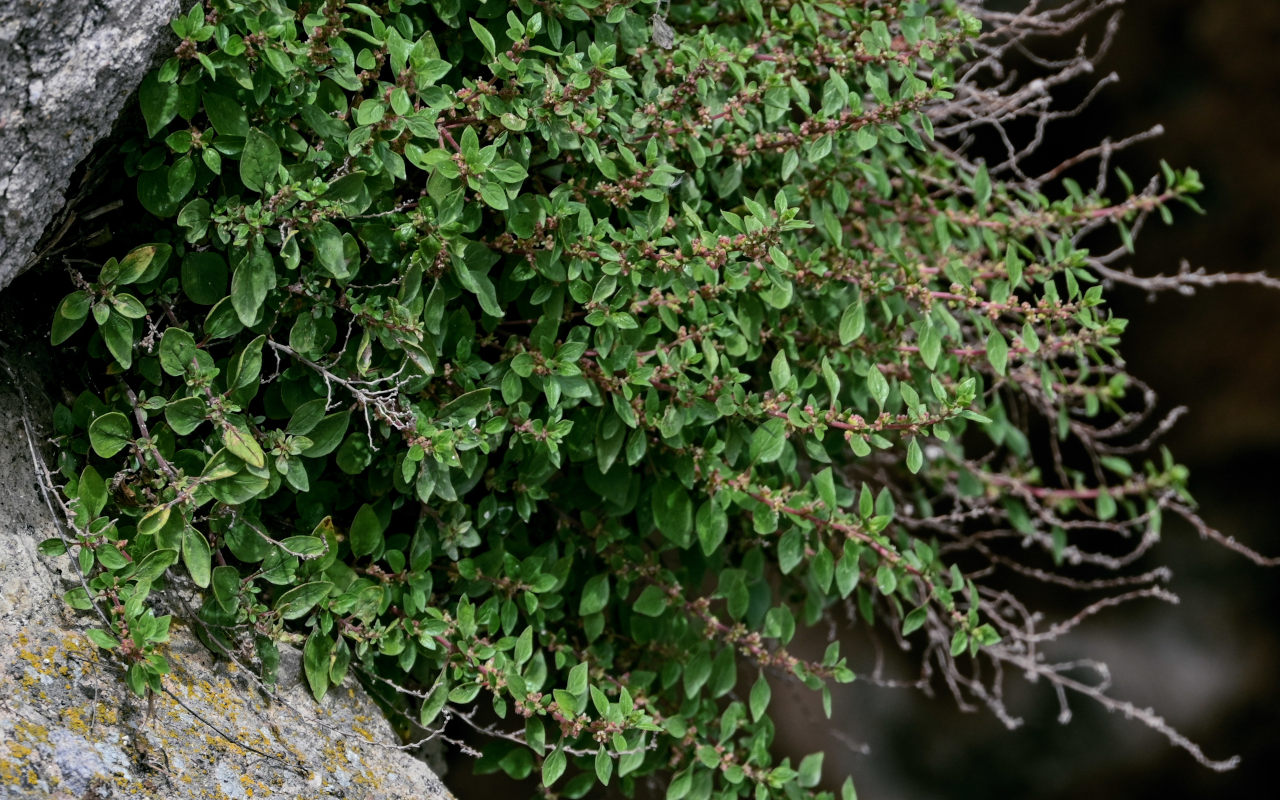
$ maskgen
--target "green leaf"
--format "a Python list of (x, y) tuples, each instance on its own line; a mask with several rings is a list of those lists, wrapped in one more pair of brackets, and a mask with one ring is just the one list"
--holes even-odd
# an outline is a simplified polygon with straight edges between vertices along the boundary
[(604, 610), (608, 603), (610, 592), (609, 576), (605, 574), (599, 574), (590, 578), (584, 586), (581, 595), (578, 612), (580, 616), (587, 616)]
[(172, 217), (184, 196), (174, 191), (192, 175), (187, 172), (190, 162), (187, 158), (188, 166), (174, 169), (157, 169), (144, 172), (138, 177), (136, 185), (136, 196), (144, 208), (152, 214), (163, 219)]
[(105, 482), (93, 466), (85, 466), (80, 475), (78, 486), (78, 498), (84, 511), (89, 518), (97, 517), (105, 506), (107, 499), (107, 488)]
[(858, 338), (862, 333), (865, 327), (865, 311), (861, 300), (856, 300), (845, 309), (838, 323), (838, 334), (841, 345), (846, 346)]
[(805, 757), (801, 762), (796, 780), (798, 785), (803, 788), (812, 788), (817, 786), (821, 778), (822, 767), (824, 752), (815, 752)]
[(350, 415), (349, 411), (340, 411), (326, 416), (307, 433), (313, 444), (301, 453), (304, 457), (317, 458), (325, 456), (336, 450), (342, 442), (349, 425)]
[(230, 453), (251, 466), (261, 468), (266, 466), (265, 454), (252, 434), (248, 431), (230, 423), (224, 423), (221, 432), (221, 439), (223, 444)]
[(112, 296), (110, 300), (112, 308), (115, 312), (128, 319), (140, 319), (147, 316), (147, 309), (136, 297), (127, 293), (119, 293)]
[(268, 183), (276, 179), (277, 171), (281, 164), (281, 152), (275, 141), (269, 136), (256, 128), (251, 128), (247, 133), (240, 159), (239, 175), (243, 184), (252, 191), (262, 193)]
[(693, 774), (693, 769), (691, 768), (676, 774), (669, 785), (665, 795), (665, 800), (683, 800), (689, 793), (691, 789)]
[(229, 389), (234, 390), (244, 388), (258, 383), (261, 370), (262, 358), (262, 352), (265, 342), (265, 336), (258, 336), (247, 344), (237, 357), (232, 362), (234, 369), (233, 375), (229, 383)]
[[(186, 229), (185, 238), (188, 242), (193, 243), (202, 239), (207, 232), (211, 219), (211, 208), (209, 202), (203, 198), (198, 197), (185, 204), (177, 216), (177, 224), (181, 227)], [(211, 154), (219, 159), (216, 163), (220, 164), (220, 158), (215, 150), (204, 150), (204, 161), (209, 164)]]
[[(138, 521), (138, 534), (163, 536), (164, 530), (172, 515), (172, 508), (167, 504), (154, 507), (150, 510)], [(175, 545), (180, 542), (170, 542)]]
[(317, 398), (301, 404), (295, 409), (286, 427), (286, 432), (292, 435), (307, 436), (316, 429), (324, 417), (326, 403), (324, 398)]
[(471, 29), (483, 46), (491, 59), (494, 57), (496, 52), (496, 44), (493, 35), (480, 23), (473, 18), (468, 20)]
[(351, 270), (346, 257), (346, 247), (342, 233), (334, 224), (326, 220), (321, 220), (314, 227), (309, 235), (316, 253), (317, 263), (331, 276), (338, 279), (345, 279), (350, 276)]
[(122, 412), (108, 412), (97, 417), (89, 426), (90, 443), (95, 453), (102, 458), (110, 458), (131, 443), (132, 427), (130, 421)]
[(55, 313), (51, 328), (50, 342), (54, 345), (59, 345), (81, 328), (89, 313), (91, 301), (88, 293), (84, 291), (76, 291), (64, 297)]
[(846, 777), (846, 778), (841, 787), (841, 791), (840, 800), (857, 800), (857, 794), (851, 777)]
[(824, 546), (810, 561), (810, 568), (812, 577), (816, 585), (824, 595), (828, 592), (834, 575), (835, 564), (833, 554)]
[(112, 650), (119, 646), (119, 641), (114, 637), (102, 630), (98, 629), (87, 629), (84, 634), (92, 641), (90, 642), (103, 649)]
[(926, 322), (922, 331), (919, 344), (921, 359), (931, 371), (936, 368), (941, 349), (941, 335), (938, 329)]
[(772, 385), (774, 390), (780, 392), (786, 389), (791, 380), (791, 372), (785, 352), (779, 351), (775, 356), (772, 363), (770, 373)]
[(752, 436), (749, 457), (753, 462), (764, 464), (774, 462), (781, 456), (787, 445), (785, 422), (777, 417), (767, 421), (756, 429)]
[(351, 663), (353, 654), (347, 643), (346, 639), (340, 637), (337, 641), (332, 654), (330, 670), (330, 682), (336, 686), (341, 685)]
[(1097, 515), (1099, 520), (1106, 521), (1111, 519), (1115, 516), (1117, 509), (1117, 505), (1113, 496), (1105, 489), (1100, 489), (1097, 495), (1096, 502)]
[(112, 312), (100, 326), (100, 331), (107, 348), (118, 364), (126, 370), (132, 365), (132, 354), (134, 342), (134, 328), (132, 320), (118, 313)]
[(223, 136), (246, 137), (251, 133), (247, 116), (244, 106), (240, 103), (222, 94), (207, 92), (202, 96), (207, 118), (217, 133)]
[(897, 589), (897, 576), (893, 569), (887, 564), (882, 564), (877, 570), (876, 577), (877, 585), (881, 593), (885, 595), (891, 595)]
[(903, 636), (907, 636), (922, 627), (928, 616), (928, 606), (921, 606), (911, 611), (904, 619), (902, 629)]
[(229, 505), (239, 505), (257, 496), (269, 483), (269, 478), (265, 476), (265, 470), (258, 473), (248, 470), (244, 462), (226, 449), (222, 449), (213, 455), (206, 464), (202, 477), (211, 482), (210, 490), (216, 499)]
[(698, 539), (704, 554), (709, 556), (719, 548), (727, 533), (729, 523), (727, 514), (711, 500), (707, 500), (700, 505), (696, 515), (695, 522)]
[(207, 588), (210, 583), (211, 553), (209, 544), (201, 532), (188, 525), (184, 530), (182, 542), (182, 556), (184, 564), (195, 585), (201, 588)]
[(40, 555), (47, 557), (55, 557), (60, 556), (67, 552), (67, 548), (65, 542), (59, 538), (48, 538), (43, 540), (38, 544), (37, 549)]
[(364, 126), (370, 126), (382, 121), (386, 115), (387, 108), (382, 102), (371, 99), (365, 99), (356, 107), (355, 114), (355, 120), (357, 125)]
[(566, 765), (566, 757), (562, 749), (556, 749), (544, 759), (541, 772), (542, 776), (542, 786), (549, 787), (557, 781), (565, 771)]
[(1024, 266), (1016, 245), (1012, 242), (1008, 244), (1006, 251), (1005, 263), (1006, 269), (1009, 279), (1010, 286), (1016, 287), (1021, 280)]
[(345, 141), (349, 133), (347, 126), (341, 121), (334, 118), (315, 106), (306, 105), (300, 109), (299, 114), (305, 124), (319, 135), (328, 139)]
[(509, 209), (509, 199), (507, 193), (498, 183), (482, 180), (479, 187), (479, 193), (483, 201), (488, 205), (496, 210), (505, 211)]
[(837, 507), (836, 492), (833, 473), (831, 467), (826, 467), (814, 476), (814, 484), (817, 490), (819, 497), (827, 508), (834, 511)]
[(168, 123), (178, 115), (180, 100), (180, 88), (176, 84), (162, 83), (157, 79), (155, 73), (150, 73), (143, 79), (138, 91), (139, 104), (146, 124), (148, 137), (155, 139)]
[(750, 712), (753, 720), (758, 721), (766, 711), (771, 698), (771, 688), (762, 671), (758, 677), (750, 692), (749, 699)]
[(137, 570), (133, 576), (136, 581), (156, 581), (171, 566), (179, 559), (179, 552), (175, 549), (166, 548), (156, 550), (147, 555), (139, 564)]
[(973, 631), (972, 638), (976, 639), (981, 646), (986, 647), (991, 646), (1000, 642), (1001, 638), (995, 629), (989, 624), (983, 624)]
[(528, 171), (518, 163), (509, 159), (501, 159), (488, 166), (486, 172), (496, 177), (504, 183), (509, 184), (518, 184), (528, 177)]
[(91, 610), (94, 606), (87, 593), (82, 587), (76, 587), (64, 595), (65, 602), (71, 607), (78, 610)]
[(303, 659), (304, 673), (312, 693), (317, 701), (323, 698), (329, 687), (329, 676), (330, 658), (333, 646), (333, 641), (329, 636), (316, 629), (308, 637), (303, 648)]
[(859, 566), (859, 552), (850, 542), (846, 542), (843, 555), (836, 564), (835, 571), (835, 583), (841, 597), (849, 597), (860, 577)]
[(235, 311), (232, 297), (228, 296), (218, 301), (208, 313), (203, 324), (204, 333), (207, 338), (213, 340), (231, 337), (243, 330), (244, 326), (240, 321)]
[(120, 550), (113, 544), (108, 546), (99, 547), (95, 549), (81, 548), (80, 553), (80, 564), (82, 572), (87, 571), (92, 562), (86, 562), (86, 556), (93, 557), (105, 568), (114, 572), (125, 569), (129, 563)]
[(912, 437), (909, 442), (906, 463), (909, 470), (912, 474), (917, 474), (923, 463), (923, 455), (918, 438)]
[(712, 668), (707, 683), (707, 692), (715, 699), (723, 696), (733, 689), (737, 679), (736, 660), (733, 647), (723, 647), (712, 663)]
[(513, 656), (517, 665), (523, 665), (532, 656), (533, 650), (533, 631), (532, 627), (526, 627), (518, 639), (516, 645)]
[(989, 202), (991, 197), (992, 187), (991, 181), (985, 165), (982, 165), (975, 176), (974, 185), (974, 194), (979, 210), (984, 210)]
[(220, 254), (211, 252), (189, 252), (184, 258), (181, 268), (181, 281), (184, 293), (195, 303), (202, 305), (213, 305), (227, 294), (228, 267), (226, 262)]
[(683, 547), (688, 545), (693, 528), (693, 503), (686, 489), (678, 483), (667, 478), (662, 478), (654, 487), (651, 494), (651, 507), (655, 523), (659, 531), (669, 540)]
[(783, 574), (789, 574), (800, 562), (804, 558), (805, 544), (800, 531), (793, 529), (786, 532), (779, 541), (778, 550), (778, 556), (779, 568)]
[(195, 163), (190, 156), (183, 156), (171, 165), (165, 173), (165, 187), (166, 191), (162, 202), (154, 204), (158, 207), (150, 209), (155, 213), (162, 208), (160, 216), (170, 216), (194, 186), (196, 175)]
[(241, 579), (238, 568), (231, 566), (217, 566), (212, 569), (211, 581), (215, 600), (222, 608), (224, 612), (231, 613), (236, 609), (241, 588)]
[(876, 364), (872, 364), (868, 367), (867, 380), (867, 388), (871, 396), (881, 410), (883, 410), (889, 394), (890, 388), (886, 379)]
[(283, 593), (275, 604), (275, 610), (279, 612), (282, 619), (289, 620), (301, 618), (311, 611), (319, 602), (327, 596), (334, 585), (327, 581), (313, 581), (296, 586)]
[(594, 759), (595, 773), (600, 785), (607, 786), (611, 778), (614, 764), (612, 759), (605, 748), (602, 745), (598, 750)]
[(437, 419), (452, 421), (466, 421), (473, 420), (488, 406), (491, 390), (486, 387), (459, 395), (443, 407), (437, 414)]
[[(557, 705), (569, 715), (573, 715), (579, 712), (579, 698), (572, 693), (562, 689), (553, 689), (552, 696)], [(583, 702), (581, 705), (585, 706), (585, 695), (582, 696)]]
[(489, 277), (480, 270), (474, 270), (466, 264), (455, 262), (455, 268), (453, 274), (461, 287), (475, 295), (476, 299), (484, 313), (494, 317), (503, 317), (502, 307), (498, 305), (495, 287)]
[(384, 528), (374, 508), (366, 503), (359, 508), (352, 522), (349, 535), (351, 549), (354, 556), (359, 557), (372, 554), (382, 546)]
[(419, 722), (423, 727), (430, 725), (447, 703), (448, 695), (450, 690), (447, 682), (442, 679), (437, 681), (436, 687), (431, 692), (424, 702), (419, 715)]
[(988, 336), (986, 342), (987, 359), (999, 375), (1005, 375), (1008, 356), (1008, 344), (1004, 337), (999, 330), (993, 330)]
[(178, 327), (168, 327), (162, 336), (158, 354), (160, 365), (164, 372), (172, 376), (180, 376), (185, 374), (187, 370), (195, 368), (194, 360), (198, 349), (194, 337), (188, 332)]
[(566, 688), (569, 693), (573, 695), (580, 695), (587, 691), (589, 678), (589, 667), (588, 663), (584, 661), (579, 663), (570, 669), (566, 683)]
[(152, 244), (134, 249), (120, 261), (118, 274), (115, 283), (121, 286), (135, 283), (146, 274), (157, 254), (157, 247)]
[(454, 65), (437, 58), (429, 58), (423, 60), (416, 68), (419, 87), (424, 88), (437, 82), (451, 71)]
[(255, 325), (260, 317), (264, 303), (268, 294), (276, 285), (276, 275), (274, 262), (270, 253), (262, 246), (255, 245), (249, 248), (246, 254), (237, 266), (232, 278), (231, 289), (231, 301), (240, 322), (247, 327)]
[(822, 112), (830, 117), (837, 114), (847, 106), (849, 96), (849, 89), (847, 84), (837, 71), (831, 70), (829, 79), (824, 83), (822, 99)]
[(665, 592), (656, 586), (650, 585), (645, 588), (632, 606), (633, 611), (644, 616), (659, 617), (667, 607), (667, 597)]

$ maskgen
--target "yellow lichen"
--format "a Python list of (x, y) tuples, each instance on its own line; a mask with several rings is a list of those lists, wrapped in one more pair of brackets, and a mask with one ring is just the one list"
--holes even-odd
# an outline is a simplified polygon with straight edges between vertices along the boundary
[[(173, 658), (177, 671), (165, 678), (166, 684), (179, 698), (184, 694), (199, 707), (215, 708), (229, 724), (230, 733), (238, 742), (230, 742), (197, 721), (176, 701), (162, 694), (155, 697), (148, 712), (147, 734), (155, 750), (181, 754), (186, 766), (167, 778), (191, 794), (202, 764), (248, 759), (252, 754), (247, 747), (303, 763), (303, 752), (278, 729), (267, 730), (258, 727), (270, 704), (255, 696), (245, 697), (228, 677), (197, 678), (182, 669), (180, 657)], [(39, 687), (53, 677), (72, 692), (91, 663), (99, 661), (98, 649), (75, 634), (61, 637), (61, 646), (29, 646), (42, 639), (22, 633), (14, 638), (20, 646), (19, 657), (27, 668), (21, 682), (51, 715), (56, 715), (58, 726), (94, 742), (121, 723), (128, 707), (138, 708), (131, 697), (116, 697), (109, 692), (102, 699), (58, 708), (59, 693)], [(49, 741), (49, 730), (39, 725), (18, 721), (12, 741), (0, 745), (0, 780), (12, 786), (34, 787), (39, 778), (32, 764), (36, 743)], [(136, 779), (117, 774), (102, 782), (123, 794), (152, 798), (164, 796), (154, 779), (144, 773)], [(381, 774), (362, 759), (348, 767), (353, 783), (377, 795), (382, 781)], [(351, 765), (349, 742), (323, 737), (322, 763)], [(246, 775), (239, 777), (244, 796), (254, 798), (276, 796), (275, 780), (264, 781)], [(365, 741), (376, 741), (377, 718), (358, 714), (351, 731)], [(338, 792), (330, 776), (320, 772), (309, 775), (326, 792)], [(227, 795), (217, 786), (200, 789), (198, 796), (211, 800), (227, 800)], [(334, 708), (317, 709), (321, 718), (333, 717)], [(248, 715), (249, 730), (239, 729), (242, 715)], [(356, 692), (350, 687), (343, 687), (353, 699)]]
[(15, 759), (22, 760), (28, 758), (33, 751), (33, 748), (16, 742), (10, 742), (6, 744), (10, 755)]
[(375, 737), (373, 733), (363, 726), (353, 723), (351, 726), (351, 730), (359, 735), (369, 742), (375, 741)]
[(116, 708), (102, 703), (95, 704), (95, 713), (97, 718), (105, 725), (115, 725), (119, 720), (119, 715)]
[(90, 727), (84, 717), (83, 708), (72, 706), (62, 710), (61, 715), (63, 723), (67, 728), (76, 733), (85, 736), (89, 733)]
[(15, 734), (20, 741), (35, 742), (48, 742), (49, 738), (49, 730), (44, 726), (23, 720), (19, 720), (14, 725)]

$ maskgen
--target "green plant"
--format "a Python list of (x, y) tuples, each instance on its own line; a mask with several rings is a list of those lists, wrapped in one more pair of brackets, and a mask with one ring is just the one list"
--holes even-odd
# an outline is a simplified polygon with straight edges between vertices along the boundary
[[(1103, 225), (1131, 247), (1133, 228), (1201, 189), (1195, 172), (1165, 169), (1161, 181), (1112, 203), (1068, 178), (1053, 200), (1010, 159), (988, 169), (954, 143), (979, 119), (1003, 120), (965, 66), (991, 59), (974, 9), (956, 2), (723, 2), (671, 7), (627, 0), (317, 2), (215, 0), (173, 21), (182, 44), (139, 90), (146, 132), (124, 146), (141, 204), (163, 222), (144, 244), (77, 281), (54, 315), (53, 343), (79, 342), (98, 366), (96, 386), (56, 413), (71, 536), (44, 543), (49, 554), (73, 548), (88, 582), (66, 599), (104, 616), (92, 640), (124, 658), (135, 691), (160, 688), (169, 619), (151, 611), (150, 593), (181, 575), (207, 592), (198, 618), (212, 647), (251, 659), (270, 680), (282, 641), (302, 644), (306, 679), (318, 699), (355, 669), (406, 724), (430, 731), (442, 712), (492, 734), (478, 767), (540, 777), (550, 796), (583, 797), (597, 784), (665, 786), (667, 798), (794, 797), (817, 791), (823, 758), (775, 759), (768, 673), (820, 691), (855, 677), (835, 644), (815, 658), (791, 649), (797, 629), (849, 607), (861, 623), (911, 638), (951, 676), (1003, 714), (979, 667), (985, 658), (1137, 712), (1036, 658), (1037, 626), (1009, 615), (1016, 599), (975, 579), (997, 566), (1133, 596), (1168, 597), (1151, 575), (1098, 583), (1068, 575), (1080, 561), (1120, 570), (1133, 560), (1088, 549), (1097, 532), (1153, 544), (1169, 512), (1200, 523), (1172, 457), (1135, 462), (1127, 441), (1151, 409), (1114, 350), (1125, 323), (1107, 312), (1099, 277), (1124, 278), (1079, 242)], [(1137, 715), (1215, 767), (1159, 718)], [(485, 727), (473, 712), (483, 702), (500, 720)]]

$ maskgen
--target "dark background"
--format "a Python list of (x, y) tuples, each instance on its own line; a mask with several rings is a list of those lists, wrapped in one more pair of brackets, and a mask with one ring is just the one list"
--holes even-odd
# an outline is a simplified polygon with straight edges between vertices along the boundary
[[(842, 735), (822, 736), (828, 722), (802, 693), (793, 699), (806, 710), (778, 736), (799, 752), (824, 748), (828, 781), (852, 774), (862, 798), (1183, 798), (1264, 796), (1275, 791), (1274, 768), (1280, 757), (1280, 588), (1276, 568), (1262, 568), (1197, 537), (1186, 525), (1168, 525), (1162, 542), (1142, 566), (1170, 565), (1175, 573), (1170, 588), (1183, 598), (1179, 606), (1141, 600), (1100, 616), (1073, 633), (1056, 651), (1064, 659), (1092, 655), (1111, 664), (1115, 695), (1158, 711), (1214, 758), (1242, 755), (1241, 767), (1223, 774), (1210, 771), (1145, 727), (1077, 698), (1072, 723), (1060, 726), (1052, 691), (1011, 678), (1011, 710), (1025, 719), (1022, 729), (1010, 732), (988, 712), (960, 714), (951, 698), (855, 684), (837, 699), (833, 723)], [(1159, 160), (1199, 169), (1207, 189), (1199, 198), (1207, 216), (1179, 210), (1174, 228), (1148, 225), (1130, 262), (1139, 275), (1176, 271), (1181, 260), (1216, 271), (1280, 273), (1280, 18), (1276, 0), (1129, 0), (1115, 45), (1096, 71), (1121, 76), (1082, 116), (1050, 128), (1049, 147), (1061, 149), (1051, 164), (1109, 136), (1117, 140), (1162, 123), (1167, 133), (1118, 156), (1115, 161), (1140, 184), (1159, 170)], [(1280, 291), (1228, 286), (1185, 297), (1163, 294), (1153, 302), (1137, 290), (1114, 289), (1107, 296), (1117, 314), (1131, 320), (1122, 349), (1131, 372), (1153, 385), (1165, 410), (1186, 404), (1191, 410), (1164, 441), (1192, 473), (1191, 487), (1209, 524), (1269, 555), (1279, 554), (1280, 465)]]

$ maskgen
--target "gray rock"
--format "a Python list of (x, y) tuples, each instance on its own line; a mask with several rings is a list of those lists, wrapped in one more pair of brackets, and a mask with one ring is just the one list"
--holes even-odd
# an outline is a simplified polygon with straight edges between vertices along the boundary
[(5, 0), (0, 3), (0, 290), (29, 265), (42, 232), (62, 207), (74, 169), (110, 129), (162, 46), (173, 41), (166, 22), (179, 10), (179, 0)]
[[(383, 714), (350, 677), (317, 705), (301, 683), (299, 651), (290, 647), (282, 653), (279, 690), (267, 694), (248, 671), (210, 653), (183, 624), (176, 622), (168, 654), (174, 672), (164, 678), (167, 691), (148, 703), (126, 689), (119, 666), (85, 638), (83, 631), (97, 621), (89, 612), (70, 611), (59, 597), (80, 581), (70, 557), (46, 558), (36, 552), (39, 541), (58, 535), (37, 476), (31, 441), (40, 442), (48, 404), (35, 381), (24, 378), (48, 355), (22, 358), (0, 341), (0, 373), (0, 798), (238, 798), (395, 798), (427, 800), (452, 798), (426, 764), (401, 749)], [(0, 332), (11, 343), (15, 330)]]

